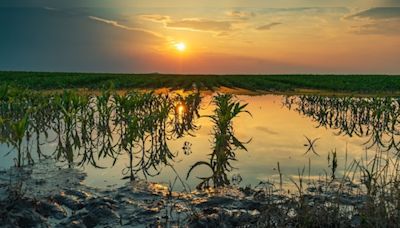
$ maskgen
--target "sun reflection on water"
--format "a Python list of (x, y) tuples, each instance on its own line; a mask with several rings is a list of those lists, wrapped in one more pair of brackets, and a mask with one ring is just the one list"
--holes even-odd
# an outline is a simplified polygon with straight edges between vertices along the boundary
[(178, 103), (176, 106), (176, 111), (179, 123), (182, 123), (183, 122), (183, 118), (186, 111), (185, 105), (181, 103)]

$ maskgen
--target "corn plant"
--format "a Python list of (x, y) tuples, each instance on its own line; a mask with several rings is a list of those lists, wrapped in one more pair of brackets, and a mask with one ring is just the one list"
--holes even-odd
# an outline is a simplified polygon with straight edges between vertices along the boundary
[(245, 110), (247, 104), (242, 104), (234, 99), (232, 95), (226, 94), (218, 94), (213, 98), (213, 103), (216, 107), (213, 115), (207, 116), (214, 123), (213, 134), (213, 151), (209, 156), (209, 161), (200, 161), (191, 166), (187, 174), (187, 178), (188, 178), (193, 169), (201, 165), (205, 165), (211, 169), (212, 175), (208, 177), (202, 177), (202, 182), (197, 186), (200, 188), (209, 187), (211, 181), (213, 182), (214, 188), (231, 184), (227, 175), (233, 168), (231, 162), (236, 160), (236, 156), (235, 151), (238, 149), (247, 150), (244, 145), (245, 143), (237, 139), (234, 133), (233, 126), (233, 119), (237, 117), (241, 113), (246, 113), (251, 114)]
[[(11, 132), (10, 143), (17, 151), (17, 159), (16, 166), (20, 168), (23, 164), (23, 160), (22, 142), (26, 132), (28, 124), (28, 119), (26, 115), (25, 117), (18, 121), (11, 123)], [(29, 155), (29, 153), (27, 153), (28, 157), (28, 162), (31, 163), (32, 159)]]
[(379, 147), (386, 150), (390, 150), (399, 153), (400, 149), (400, 130), (399, 126), (400, 116), (400, 99), (391, 97), (380, 98), (380, 97), (367, 98), (349, 97), (327, 97), (311, 95), (294, 96), (288, 97), (282, 102), (289, 109), (293, 108), (298, 112), (303, 115), (310, 117), (318, 123), (318, 127), (328, 127), (337, 130), (337, 135), (346, 135), (351, 137), (355, 135), (359, 137), (368, 137), (365, 143), (368, 149), (375, 147)]
[[(22, 166), (25, 157), (30, 165), (34, 162), (31, 152), (36, 145), (37, 158), (49, 157), (41, 152), (41, 145), (54, 142), (56, 146), (52, 156), (59, 161), (65, 161), (69, 166), (89, 164), (102, 169), (97, 163), (98, 159), (113, 158), (115, 163), (119, 155), (126, 153), (129, 157), (129, 163), (125, 172), (132, 181), (141, 170), (145, 176), (157, 175), (163, 166), (169, 165), (176, 155), (168, 148), (168, 140), (179, 138), (199, 128), (193, 122), (199, 115), (200, 94), (195, 93), (185, 96), (156, 94), (152, 92), (145, 93), (133, 91), (123, 95), (118, 95), (110, 89), (104, 90), (98, 95), (88, 95), (68, 90), (62, 92), (48, 93), (36, 92), (3, 86), (0, 89), (0, 141), (12, 146), (17, 152), (16, 166)], [(183, 112), (177, 112), (177, 107), (185, 106)]]
[[(119, 147), (121, 151), (125, 151), (129, 157), (129, 163), (127, 167), (124, 171), (125, 175), (130, 174), (125, 177), (134, 180), (137, 173), (141, 170), (145, 177), (157, 175), (160, 171), (160, 165), (168, 165), (170, 161), (176, 156), (170, 150), (166, 141), (175, 137), (181, 137), (186, 133), (197, 128), (193, 123), (198, 109), (199, 102), (192, 102), (193, 96), (188, 96), (188, 99), (178, 96), (175, 98), (171, 96), (149, 93), (144, 93), (132, 92), (124, 96), (115, 95), (116, 113), (115, 124), (117, 127), (120, 140)], [(190, 113), (184, 114), (186, 120), (178, 123), (177, 119), (178, 117), (175, 112), (176, 106), (179, 102), (185, 102)]]

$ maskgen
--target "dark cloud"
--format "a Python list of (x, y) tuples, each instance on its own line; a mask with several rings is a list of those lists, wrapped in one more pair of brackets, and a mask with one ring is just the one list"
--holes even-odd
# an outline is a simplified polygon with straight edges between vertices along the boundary
[(271, 23), (260, 26), (255, 29), (259, 30), (270, 30), (271, 28), (282, 24), (283, 23), (275, 22), (273, 23)]
[(395, 20), (395, 21), (375, 22), (359, 26), (353, 26), (352, 28), (352, 32), (357, 34), (364, 35), (381, 35), (396, 36), (400, 35), (400, 20)]
[(399, 18), (400, 20), (400, 7), (376, 7), (378, 8), (373, 8), (357, 13), (347, 17), (347, 19), (363, 18), (367, 18), (377, 20), (388, 19)]
[[(50, 71), (101, 71), (110, 72), (114, 71), (118, 72), (131, 70), (135, 69), (136, 63), (135, 59), (128, 58), (123, 54), (124, 48), (140, 43), (137, 47), (155, 44), (161, 44), (165, 40), (145, 31), (124, 29), (115, 27), (112, 23), (101, 22), (79, 14), (74, 14), (58, 10), (49, 10), (42, 8), (10, 8), (2, 7), (0, 10), (0, 69), (5, 70), (27, 70)], [(138, 63), (138, 67), (144, 63)]]
[(365, 35), (382, 35), (395, 36), (400, 35), (400, 7), (376, 7), (378, 8), (373, 8), (348, 16), (347, 19), (360, 20), (366, 19), (371, 20), (367, 24), (361, 25), (352, 26), (351, 31), (356, 34)]

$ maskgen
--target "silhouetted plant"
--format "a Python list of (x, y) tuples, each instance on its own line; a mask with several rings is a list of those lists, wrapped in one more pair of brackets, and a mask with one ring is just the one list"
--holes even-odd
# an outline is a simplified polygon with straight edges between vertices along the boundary
[[(10, 144), (17, 150), (17, 159), (16, 166), (20, 168), (23, 164), (23, 157), (24, 155), (22, 147), (22, 142), (26, 132), (28, 124), (28, 119), (26, 115), (25, 117), (18, 121), (11, 123), (11, 136), (9, 139)], [(32, 159), (29, 154), (30, 153), (25, 153), (27, 154), (28, 162), (31, 163)]]
[[(129, 158), (129, 164), (124, 173), (129, 175), (130, 180), (134, 180), (137, 172), (141, 171), (146, 176), (152, 176), (156, 175), (160, 172), (159, 165), (167, 165), (176, 155), (170, 151), (167, 141), (175, 137), (179, 138), (188, 133), (197, 129), (197, 127), (194, 123), (194, 119), (197, 118), (200, 101), (196, 99), (200, 99), (199, 94), (191, 94), (186, 97), (178, 96), (177, 97), (152, 93), (140, 93), (134, 92), (124, 96), (115, 96), (116, 110), (116, 122), (121, 140), (120, 147), (122, 151), (127, 151)], [(184, 104), (185, 106), (181, 113), (177, 113), (177, 108)], [(179, 121), (178, 118), (184, 118)]]
[[(68, 166), (90, 164), (95, 167), (103, 168), (97, 165), (97, 160), (104, 158), (112, 158), (115, 162), (119, 154), (127, 153), (130, 158), (128, 169), (130, 173), (129, 178), (133, 179), (137, 172), (142, 171), (145, 176), (158, 174), (160, 165), (167, 165), (176, 155), (170, 151), (167, 142), (168, 140), (181, 137), (197, 129), (194, 121), (198, 116), (198, 112), (201, 96), (197, 93), (193, 93), (186, 96), (174, 95), (165, 95), (152, 93), (130, 92), (124, 95), (118, 95), (111, 90), (102, 90), (99, 95), (92, 95), (66, 90), (62, 92), (44, 93), (0, 86), (0, 141), (12, 146), (17, 152), (16, 166), (22, 166), (24, 158), (28, 159), (28, 164), (32, 164), (34, 160), (31, 153), (35, 145), (38, 158), (45, 156), (41, 150), (41, 145), (52, 142), (56, 145), (53, 155), (56, 160), (67, 162)], [(184, 112), (177, 113), (177, 105), (184, 105)]]
[(331, 176), (332, 182), (336, 177), (336, 172), (338, 164), (337, 159), (337, 154), (336, 149), (334, 150), (329, 153), (328, 154), (328, 165), (331, 170)]
[(186, 177), (188, 178), (193, 169), (201, 165), (205, 165), (211, 169), (212, 175), (208, 177), (201, 177), (202, 181), (198, 186), (199, 188), (208, 187), (212, 180), (214, 187), (218, 187), (228, 185), (230, 184), (229, 178), (227, 177), (227, 173), (233, 169), (231, 162), (236, 160), (235, 149), (242, 149), (248, 151), (244, 145), (245, 143), (238, 140), (234, 134), (233, 125), (233, 119), (237, 117), (241, 113), (245, 112), (251, 114), (245, 110), (247, 104), (241, 105), (239, 101), (234, 100), (233, 96), (229, 94), (218, 94), (213, 99), (213, 103), (216, 107), (213, 115), (207, 116), (214, 123), (213, 134), (213, 151), (210, 155), (209, 161), (200, 161), (195, 163), (189, 170)]

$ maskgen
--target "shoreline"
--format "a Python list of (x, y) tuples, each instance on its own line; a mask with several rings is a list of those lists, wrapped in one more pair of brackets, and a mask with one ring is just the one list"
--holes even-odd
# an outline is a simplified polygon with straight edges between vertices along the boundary
[[(20, 168), (12, 168), (4, 172), (0, 172), (0, 188), (1, 196), (0, 205), (4, 206), (9, 209), (3, 218), (2, 224), (38, 227), (48, 226), (55, 227), (80, 227), (111, 226), (115, 227), (168, 226), (199, 227), (206, 226), (215, 227), (220, 225), (229, 226), (264, 226), (263, 218), (270, 209), (283, 207), (299, 209), (294, 203), (305, 199), (310, 205), (323, 204), (330, 201), (339, 203), (345, 207), (354, 207), (365, 203), (366, 198), (354, 195), (335, 193), (333, 189), (326, 188), (325, 193), (319, 193), (310, 187), (305, 195), (287, 195), (269, 186), (254, 188), (234, 186), (214, 189), (197, 190), (190, 192), (173, 192), (173, 186), (169, 187), (143, 180), (128, 182), (123, 186), (115, 189), (102, 189), (89, 187), (81, 183), (86, 175), (75, 168), (64, 168), (57, 166), (51, 161), (47, 160), (32, 166), (27, 166)], [(286, 220), (285, 224), (289, 225), (295, 221), (296, 213), (285, 218), (275, 214), (275, 220)], [(8, 184), (6, 178), (12, 184), (21, 181), (20, 189), (7, 188)], [(348, 222), (358, 225), (358, 218), (354, 216)], [(44, 172), (51, 175), (43, 176)], [(12, 206), (6, 205), (11, 202)], [(335, 183), (331, 186), (339, 185)]]

